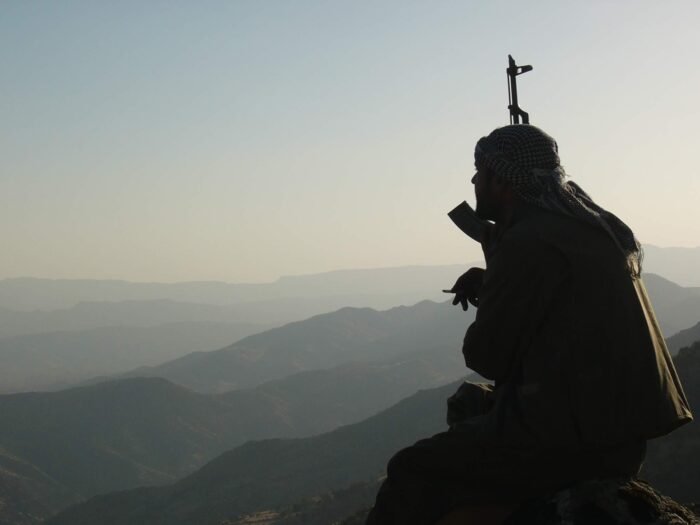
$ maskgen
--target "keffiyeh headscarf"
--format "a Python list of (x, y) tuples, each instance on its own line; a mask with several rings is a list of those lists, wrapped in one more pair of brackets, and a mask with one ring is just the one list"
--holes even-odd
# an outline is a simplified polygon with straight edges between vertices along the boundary
[(557, 143), (554, 139), (535, 126), (523, 124), (500, 127), (476, 143), (475, 160), (478, 168), (485, 168), (502, 177), (511, 184), (515, 193), (526, 202), (548, 210), (582, 220), (602, 229), (608, 234), (623, 253), (632, 274), (638, 276), (641, 272), (642, 253), (640, 245), (630, 228), (616, 216), (597, 205), (581, 187), (569, 180), (560, 162)]

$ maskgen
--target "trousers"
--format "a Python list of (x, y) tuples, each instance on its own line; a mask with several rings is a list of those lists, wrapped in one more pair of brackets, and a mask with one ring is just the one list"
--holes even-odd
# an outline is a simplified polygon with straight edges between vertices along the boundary
[[(483, 440), (478, 432), (478, 415), (473, 414), (449, 430), (420, 441), (400, 451), (392, 457), (387, 466), (387, 477), (378, 491), (375, 504), (366, 521), (366, 525), (433, 525), (444, 515), (461, 506), (490, 504), (515, 507), (533, 498), (545, 496), (578, 482), (590, 479), (635, 477), (639, 474), (646, 452), (646, 441), (642, 440), (601, 448), (583, 449), (574, 453), (550, 450), (524, 456), (518, 450), (496, 446)], [(484, 392), (475, 390), (471, 393), (481, 398)], [(487, 409), (487, 404), (481, 404), (479, 410)]]

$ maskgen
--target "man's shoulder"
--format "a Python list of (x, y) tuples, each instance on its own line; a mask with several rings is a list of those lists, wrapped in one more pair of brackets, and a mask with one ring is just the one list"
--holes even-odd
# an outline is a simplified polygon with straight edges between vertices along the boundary
[(505, 250), (510, 254), (516, 253), (527, 254), (535, 258), (545, 257), (563, 259), (569, 265), (576, 260), (575, 266), (604, 266), (618, 262), (622, 255), (612, 239), (604, 229), (579, 219), (547, 210), (530, 208), (504, 234), (502, 239)]
[(507, 259), (509, 264), (524, 264), (529, 260), (536, 264), (548, 260), (558, 266), (566, 266), (566, 249), (562, 241), (565, 237), (559, 232), (563, 227), (556, 222), (557, 217), (543, 210), (543, 212), (534, 211), (526, 216), (521, 216), (513, 225), (503, 232), (490, 258)]
[(529, 206), (520, 211), (518, 219), (507, 232), (509, 238), (516, 242), (523, 241), (530, 241), (559, 246), (585, 239), (587, 241), (606, 240), (607, 236), (603, 230), (582, 220), (559, 213), (533, 206)]
[(551, 243), (556, 237), (558, 232), (562, 227), (559, 221), (559, 217), (555, 214), (546, 210), (542, 210), (532, 207), (525, 210), (521, 210), (514, 222), (503, 234), (502, 239), (504, 243), (515, 245), (523, 244), (546, 245)]

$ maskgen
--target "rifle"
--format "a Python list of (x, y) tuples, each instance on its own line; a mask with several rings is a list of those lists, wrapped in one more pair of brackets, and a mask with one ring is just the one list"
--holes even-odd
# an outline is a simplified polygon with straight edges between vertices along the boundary
[[(485, 230), (490, 223), (478, 217), (475, 212), (465, 200), (447, 214), (458, 228), (470, 237), (478, 242), (481, 242)], [(520, 117), (523, 124), (529, 124), (529, 114), (523, 110), (518, 105), (516, 77), (533, 69), (531, 65), (517, 66), (511, 55), (508, 55), (509, 65), (506, 70), (508, 79), (509, 111), (511, 124), (520, 124)]]
[(508, 79), (508, 85), (509, 103), (508, 107), (510, 114), (510, 124), (520, 124), (520, 117), (522, 117), (522, 124), (529, 124), (529, 114), (523, 110), (518, 105), (516, 76), (533, 70), (532, 65), (517, 66), (511, 55), (508, 55), (509, 62), (509, 66), (506, 71)]

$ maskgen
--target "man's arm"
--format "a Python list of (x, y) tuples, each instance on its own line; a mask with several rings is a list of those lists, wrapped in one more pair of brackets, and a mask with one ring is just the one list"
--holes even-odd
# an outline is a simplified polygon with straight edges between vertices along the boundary
[(469, 327), (464, 340), (463, 352), (467, 366), (486, 378), (502, 383), (512, 372), (515, 364), (531, 338), (546, 320), (555, 294), (560, 291), (568, 275), (568, 265), (564, 256), (556, 248), (536, 239), (524, 239), (515, 235), (505, 234), (499, 245), (490, 256), (482, 287), (479, 294), (479, 306), (474, 323)]

